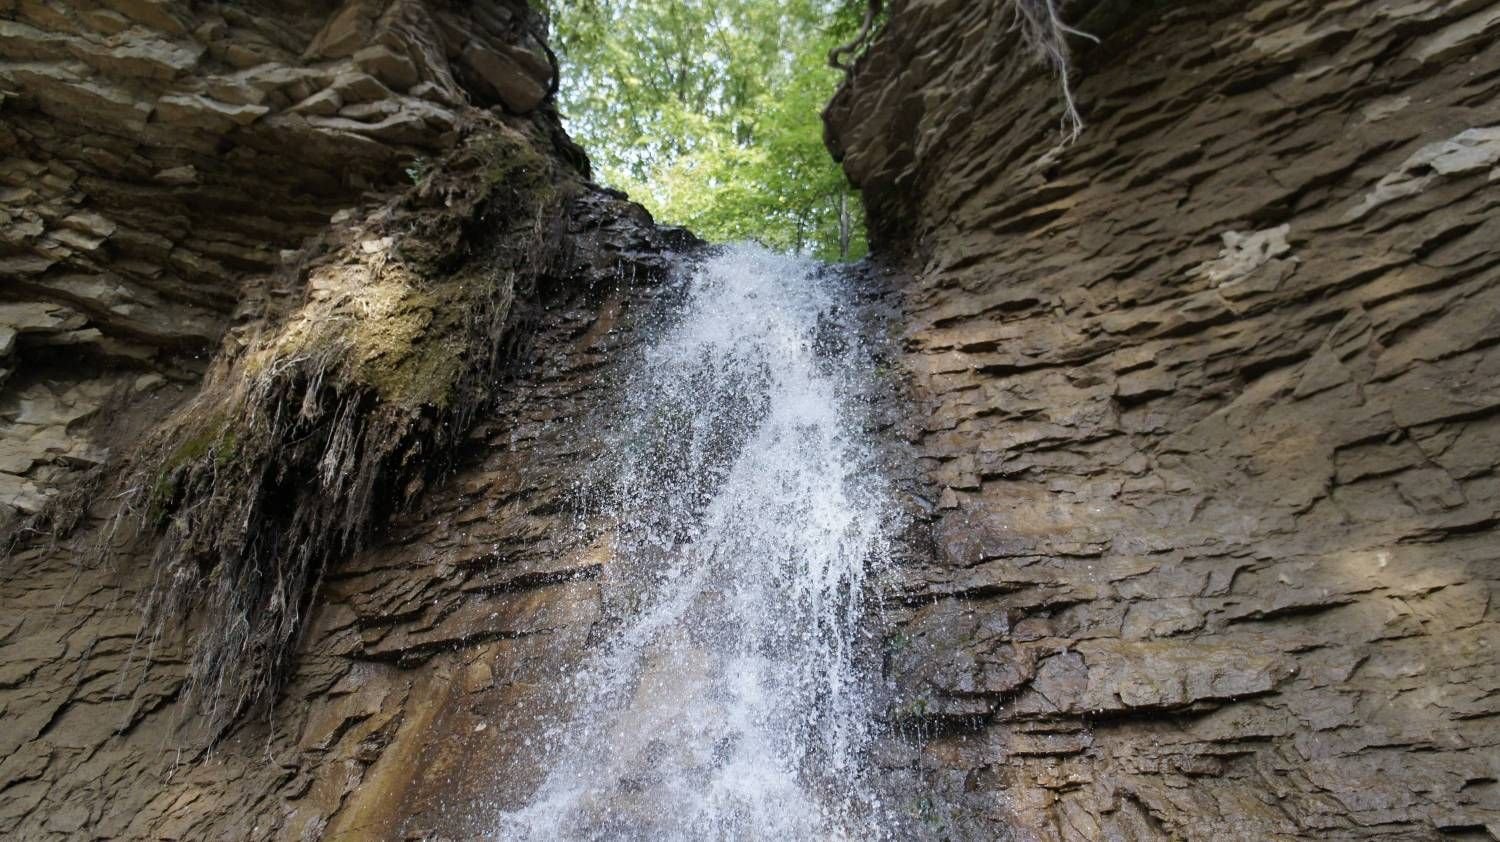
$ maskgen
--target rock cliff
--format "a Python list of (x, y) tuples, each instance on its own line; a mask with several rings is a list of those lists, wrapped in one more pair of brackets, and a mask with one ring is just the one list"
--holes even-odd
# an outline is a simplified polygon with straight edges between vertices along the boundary
[(0, 272), (7, 280), (0, 307), (0, 454), (0, 513), (36, 513), (65, 476), (103, 461), (109, 438), (89, 429), (90, 421), (142, 401), (161, 402), (197, 377), (251, 288), (287, 268), (304, 242), (370, 197), (389, 194), (457, 144), (474, 109), (496, 105), (517, 116), (537, 109), (555, 81), (536, 17), (523, 4), (398, 2), (193, 4), (138, 0), (78, 3), (0, 2), (0, 222)]
[(656, 228), (644, 210), (588, 182), (588, 162), (562, 131), (549, 98), (556, 81), (541, 19), (522, 2), (171, 3), (141, 0), (70, 4), (0, 3), (0, 165), (4, 219), (0, 503), (10, 520), (0, 581), (0, 836), (19, 839), (400, 838), (478, 833), (476, 802), (508, 737), (497, 723), (517, 686), (538, 686), (586, 633), (598, 560), (560, 556), (550, 538), (571, 533), (563, 497), (588, 455), (574, 426), (606, 383), (624, 336), (611, 333), (665, 274), (665, 252), (692, 239)]
[(876, 250), (900, 269), (906, 372), (919, 402), (917, 504), (930, 510), (892, 601), (887, 671), (901, 693), (890, 714), (907, 738), (890, 740), (883, 763), (925, 834), (933, 838), (1106, 839), (1500, 838), (1500, 618), (1495, 597), (1500, 568), (1500, 258), (1500, 5), (1490, 2), (1070, 3), (1068, 17), (1103, 43), (1078, 41), (1074, 92), (1087, 127), (1076, 143), (1060, 146), (1058, 82), (1024, 55), (996, 0), (897, 0), (888, 22), (826, 113), (829, 143), (866, 199)]
[[(1061, 146), (1057, 80), (1023, 53), (998, 0), (900, 0), (827, 113), (830, 145), (865, 196), (878, 257), (860, 282), (901, 343), (877, 428), (908, 431), (885, 449), (914, 518), (896, 575), (884, 585), (884, 659), (893, 694), (877, 759), (909, 837), (961, 839), (1500, 839), (1496, 574), (1500, 540), (1500, 240), (1494, 185), (1500, 177), (1500, 6), (1490, 0), (1198, 3), (1080, 0), (1064, 10), (1103, 43), (1078, 42), (1073, 87), (1087, 129)], [(664, 286), (669, 251), (691, 241), (595, 185), (547, 99), (556, 78), (539, 18), (518, 0), (184, 3), (161, 0), (0, 0), (0, 516), (12, 519), (0, 590), (0, 837), (23, 839), (449, 839), (477, 837), (545, 771), (526, 746), (539, 712), (567, 704), (565, 681), (607, 607), (609, 545), (579, 546), (570, 497), (598, 445), (580, 421), (603, 406)]]

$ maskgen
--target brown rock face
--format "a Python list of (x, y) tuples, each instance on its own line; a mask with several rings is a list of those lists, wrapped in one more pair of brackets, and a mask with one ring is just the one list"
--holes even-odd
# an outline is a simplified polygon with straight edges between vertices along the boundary
[[(0, 342), (0, 520), (37, 511), (67, 477), (102, 460), (111, 436), (89, 429), (135, 405), (176, 400), (175, 384), (193, 384), (249, 285), (282, 271), (300, 244), (326, 227), (332, 214), (409, 182), (407, 171), (453, 147), (474, 110), (502, 104), (525, 113), (542, 103), (552, 76), (546, 57), (535, 57), (540, 20), (521, 2), (448, 3), (437, 0), (199, 4), (122, 0), (102, 3), (0, 2)], [(526, 54), (485, 75), (472, 73), (465, 56)], [(529, 93), (525, 98), (501, 96), (513, 87)]]
[(1500, 177), (1500, 6), (1492, 2), (1075, 4), (1069, 17), (1104, 40), (1081, 58), (1076, 91), (1088, 127), (1077, 144), (1059, 148), (1055, 81), (1024, 67), (994, 0), (895, 2), (889, 23), (827, 113), (830, 142), (865, 195), (878, 248), (910, 271), (903, 289), (907, 364), (924, 423), (916, 442), (931, 503), (929, 546), (905, 567), (887, 662), (909, 739), (891, 740), (885, 763), (921, 834), (935, 838), (1100, 839), (1500, 838), (1500, 603), (1500, 231), (1495, 184)]
[(283, 689), (271, 710), (241, 720), (207, 753), (203, 718), (178, 702), (187, 689), (187, 660), (218, 615), (203, 616), (185, 632), (168, 625), (161, 639), (144, 636), (137, 605), (158, 584), (149, 546), (121, 541), (112, 567), (98, 564), (97, 534), (84, 529), (58, 544), (22, 548), (0, 570), (0, 750), (0, 835), (8, 839), (485, 839), (497, 791), (533, 785), (539, 759), (526, 753), (516, 733), (554, 698), (599, 613), (599, 560), (571, 546), (570, 484), (593, 458), (578, 424), (604, 396), (633, 333), (627, 329), (661, 273), (663, 243), (640, 208), (592, 193), (571, 201), (559, 238), (568, 244), (554, 287), (519, 305), (535, 323), (496, 403), (474, 424), (443, 482), (417, 508), (389, 522), (381, 544), (328, 572)]
[[(1022, 63), (996, 0), (906, 0), (829, 111), (830, 140), (864, 193), (895, 290), (907, 385), (919, 401), (908, 442), (885, 443), (918, 521), (886, 595), (890, 731), (877, 748), (883, 786), (909, 820), (896, 837), (962, 839), (1475, 839), (1500, 837), (1500, 608), (1500, 230), (1494, 220), (1500, 167), (1500, 5), (1490, 1), (1077, 3), (1068, 15), (1105, 41), (1080, 57), (1076, 91), (1089, 128), (1076, 144), (1058, 149), (1056, 84)], [(548, 760), (526, 749), (541, 713), (568, 705), (566, 676), (599, 627), (611, 548), (577, 545), (569, 494), (595, 453), (580, 422), (605, 401), (658, 290), (671, 240), (638, 208), (592, 187), (544, 101), (554, 80), (532, 16), (521, 3), (384, 0), (194, 4), (139, 0), (0, 3), (0, 505), (24, 514), (65, 502), (46, 535), (23, 534), (0, 565), (0, 837), (20, 839), (468, 839), (492, 831), (495, 807), (524, 800)], [(216, 733), (187, 701), (206, 640), (231, 638), (245, 616), (296, 629), (289, 653), (273, 647), (274, 703)], [(277, 581), (285, 554), (256, 544), (234, 491), (248, 488), (274, 534), (322, 535), (330, 512), (377, 519), (374, 545), (298, 569), (321, 583)], [(215, 613), (187, 587), (187, 616), (144, 624), (138, 607), (172, 580), (220, 569), (248, 546), (245, 587), (266, 599)], [(257, 440), (201, 408), (273, 408), (243, 398), (269, 383), (296, 423)], [(116, 466), (146, 452), (165, 459), (149, 485), (119, 489)], [(129, 500), (158, 515), (137, 537), (112, 519)], [(174, 536), (176, 567), (159, 564), (153, 528)]]
[[(576, 426), (606, 384), (638, 302), (652, 296), (672, 240), (639, 208), (586, 182), (587, 164), (545, 103), (551, 71), (534, 13), (521, 2), (396, 2), (200, 4), (113, 0), (103, 4), (0, 3), (1, 176), (0, 311), (0, 486), (5, 514), (43, 514), (0, 534), (0, 834), (12, 839), (470, 838), (485, 831), (487, 802), (510, 742), (509, 712), (544, 703), (597, 614), (597, 558), (559, 549), (571, 516), (563, 501), (589, 455)], [(481, 80), (462, 59), (489, 51), (509, 57)], [(532, 91), (524, 110), (495, 91)]]

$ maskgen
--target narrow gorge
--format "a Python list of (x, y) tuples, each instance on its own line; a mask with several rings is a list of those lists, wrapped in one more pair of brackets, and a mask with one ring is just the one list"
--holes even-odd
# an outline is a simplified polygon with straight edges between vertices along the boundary
[[(750, 245), (707, 244), (603, 185), (559, 114), (560, 63), (543, 9), (522, 0), (0, 0), (0, 838), (162, 840), (779, 839), (1084, 840), (1500, 839), (1500, 4), (1491, 0), (1071, 0), (889, 0), (823, 111), (826, 147), (863, 198), (871, 256), (830, 266)], [(1063, 81), (1016, 10), (1057, 11), (1070, 28)]]

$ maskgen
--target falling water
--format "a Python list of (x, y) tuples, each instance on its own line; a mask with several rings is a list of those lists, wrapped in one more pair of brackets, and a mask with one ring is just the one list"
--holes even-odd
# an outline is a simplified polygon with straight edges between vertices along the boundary
[(811, 262), (740, 245), (708, 258), (694, 271), (679, 312), (667, 320), (627, 383), (594, 513), (612, 525), (615, 550), (609, 573), (607, 612), (618, 617), (567, 689), (574, 709), (544, 739), (548, 773), (528, 805), (501, 817), (497, 837), (508, 840), (659, 839), (871, 839), (879, 804), (866, 790), (862, 768), (873, 682), (859, 654), (866, 578), (885, 556), (887, 505), (857, 413), (869, 380), (838, 281)]

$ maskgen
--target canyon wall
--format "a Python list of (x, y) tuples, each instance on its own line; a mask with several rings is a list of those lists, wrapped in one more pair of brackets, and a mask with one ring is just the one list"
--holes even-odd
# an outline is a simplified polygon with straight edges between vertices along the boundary
[(578, 422), (603, 395), (640, 300), (654, 296), (671, 250), (692, 245), (690, 236), (657, 228), (643, 209), (588, 182), (588, 162), (563, 132), (549, 97), (555, 80), (541, 19), (522, 2), (172, 3), (142, 0), (65, 3), (0, 1), (0, 367), (0, 695), (0, 835), (8, 839), (466, 839), (482, 833), (497, 779), (525, 786), (535, 767), (496, 773), (518, 740), (508, 721), (556, 682), (597, 614), (598, 553), (577, 552), (567, 494), (591, 454)]
[(881, 762), (926, 836), (954, 839), (1500, 839), (1500, 532), (1500, 4), (1484, 0), (1069, 3), (1068, 18), (1102, 42), (1079, 40), (1073, 86), (1087, 128), (1075, 143), (1061, 145), (1058, 82), (1021, 47), (1000, 0), (896, 0), (886, 25), (826, 113), (829, 144), (865, 197), (876, 251), (901, 269), (906, 379), (918, 399), (917, 545), (891, 589), (887, 669), (900, 694), (890, 714), (903, 738), (887, 741)]
[[(398, 2), (194, 4), (137, 0), (67, 3), (0, 1), (0, 243), (0, 388), (0, 516), (36, 513), (70, 475), (105, 462), (111, 436), (90, 426), (135, 404), (169, 401), (197, 381), (225, 329), (254, 315), (237, 311), (267, 279), (290, 270), (304, 242), (324, 230), (341, 210), (346, 218), (370, 195), (388, 195), (460, 141), (464, 124), (480, 109), (496, 105), (515, 115), (529, 114), (546, 100), (553, 78), (536, 17), (524, 4)], [(553, 119), (538, 122), (538, 132), (560, 134)]]
[[(1000, 0), (900, 0), (828, 114), (830, 144), (864, 194), (880, 261), (862, 270), (904, 353), (884, 369), (914, 411), (880, 404), (878, 429), (908, 431), (886, 450), (913, 521), (885, 594), (884, 660), (894, 695), (876, 757), (907, 836), (956, 839), (1500, 838), (1496, 586), (1500, 546), (1500, 240), (1495, 183), (1500, 177), (1500, 6), (1489, 0), (1381, 2), (1075, 2), (1067, 15), (1103, 43), (1079, 41), (1074, 86), (1087, 129), (1060, 146), (1058, 84), (1018, 46)], [(687, 236), (657, 228), (640, 208), (594, 185), (547, 99), (555, 80), (540, 21), (522, 3), (413, 0), (192, 4), (142, 0), (0, 0), (0, 520), (9, 520), (0, 590), (0, 837), (23, 839), (447, 839), (479, 836), (546, 771), (526, 745), (607, 611), (610, 546), (583, 544), (570, 500), (598, 445), (582, 421), (601, 410)], [(263, 621), (275, 631), (244, 664), (202, 662)], [(293, 532), (315, 553), (294, 567), (255, 537)], [(213, 603), (226, 570), (254, 587), (250, 603)], [(183, 596), (182, 616), (142, 617), (163, 590)], [(330, 535), (328, 513), (361, 517), (360, 535)], [(226, 719), (203, 675), (235, 690)]]

